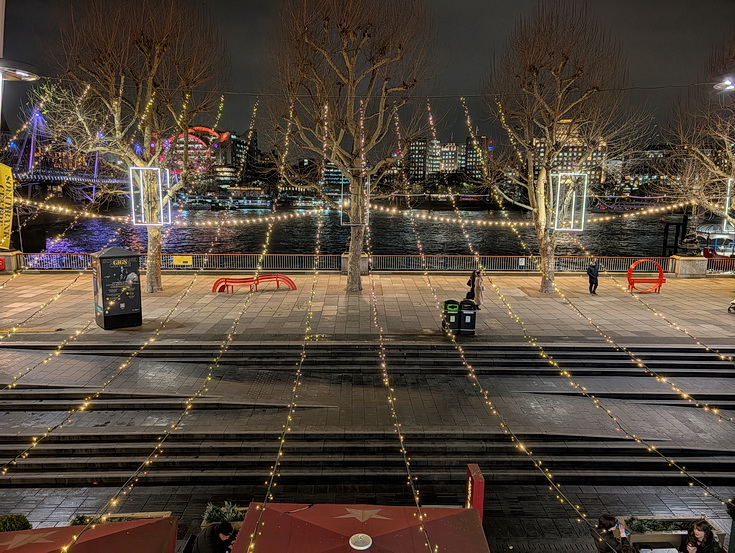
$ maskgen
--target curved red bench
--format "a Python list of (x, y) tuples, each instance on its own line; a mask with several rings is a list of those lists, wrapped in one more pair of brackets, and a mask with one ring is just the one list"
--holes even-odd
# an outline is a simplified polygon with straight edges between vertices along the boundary
[(283, 282), (290, 290), (296, 290), (297, 288), (293, 280), (288, 276), (281, 274), (263, 274), (250, 277), (223, 277), (216, 280), (213, 285), (212, 292), (225, 292), (234, 293), (234, 286), (250, 286), (251, 292), (254, 286), (256, 291), (258, 290), (258, 285), (267, 282), (276, 282), (278, 290)]
[[(640, 259), (632, 264), (629, 268), (627, 273), (628, 287), (628, 291), (632, 294), (634, 290), (643, 293), (648, 293), (653, 292), (660, 293), (661, 285), (666, 282), (662, 266), (654, 260), (646, 259)], [(634, 269), (640, 264), (647, 261), (653, 263), (657, 268), (658, 277), (644, 278), (634, 277), (633, 274)], [(642, 290), (635, 286), (639, 283), (653, 284), (650, 288)]]

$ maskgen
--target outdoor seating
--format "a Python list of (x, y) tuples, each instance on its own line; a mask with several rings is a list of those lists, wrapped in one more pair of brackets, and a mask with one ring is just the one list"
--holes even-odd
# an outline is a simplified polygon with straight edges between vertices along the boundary
[(279, 290), (281, 282), (292, 290), (296, 290), (296, 286), (293, 280), (286, 275), (274, 273), (275, 274), (265, 274), (248, 277), (223, 277), (216, 280), (213, 285), (212, 292), (225, 292), (234, 293), (234, 286), (249, 286), (252, 292), (253, 288), (257, 291), (259, 285), (265, 282), (275, 282)]

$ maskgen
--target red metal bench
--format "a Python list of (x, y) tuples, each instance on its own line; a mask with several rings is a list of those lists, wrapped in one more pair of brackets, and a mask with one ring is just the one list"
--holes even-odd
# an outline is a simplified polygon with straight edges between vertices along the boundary
[[(635, 291), (642, 293), (648, 293), (653, 292), (660, 293), (661, 285), (666, 282), (662, 266), (654, 260), (646, 259), (640, 259), (632, 264), (629, 268), (627, 274), (628, 286), (628, 290), (631, 294)], [(644, 278), (640, 277), (634, 277), (633, 272), (636, 267), (643, 262), (650, 262), (656, 266), (658, 275), (657, 277), (648, 277)], [(638, 283), (651, 284), (653, 285), (651, 287), (643, 290), (636, 287)]]
[(246, 277), (221, 277), (215, 281), (212, 288), (212, 292), (225, 292), (234, 293), (234, 286), (249, 286), (251, 291), (255, 288), (257, 292), (259, 284), (266, 282), (276, 282), (278, 290), (283, 282), (290, 290), (296, 290), (296, 286), (293, 280), (287, 276), (282, 274), (263, 274), (261, 275)]

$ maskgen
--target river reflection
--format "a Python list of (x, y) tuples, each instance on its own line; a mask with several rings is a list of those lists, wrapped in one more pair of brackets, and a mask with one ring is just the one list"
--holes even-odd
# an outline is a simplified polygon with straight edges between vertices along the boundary
[[(671, 214), (630, 218), (618, 218), (611, 221), (589, 223), (586, 231), (573, 234), (592, 253), (603, 256), (661, 256), (665, 221), (678, 222), (682, 217)], [(63, 238), (51, 244), (55, 237), (66, 229), (64, 224), (49, 225), (47, 244), (49, 252), (93, 252), (112, 245), (139, 252), (145, 251), (147, 242), (145, 229), (102, 219), (83, 220), (64, 233)], [(377, 254), (418, 254), (416, 239), (411, 227), (410, 218), (402, 214), (394, 215), (378, 212), (370, 215), (373, 240), (373, 251)], [(275, 223), (269, 253), (313, 253), (317, 222), (317, 216), (309, 215)], [(416, 223), (425, 254), (468, 255), (469, 251), (459, 225), (421, 220), (419, 216)], [(260, 253), (265, 238), (267, 223), (223, 227), (213, 251), (217, 253)], [(510, 228), (467, 225), (468, 232), (477, 250), (483, 255), (515, 255), (525, 253), (517, 237)], [(167, 232), (164, 249), (167, 253), (205, 253), (216, 236), (216, 228), (193, 226), (174, 226)], [(331, 211), (326, 214), (321, 249), (322, 254), (339, 254), (345, 250), (349, 227), (340, 225), (340, 212)], [(175, 218), (190, 222), (218, 220), (235, 217), (239, 218), (271, 215), (270, 211), (250, 210), (237, 212), (185, 211), (175, 212)], [(559, 254), (580, 255), (580, 250), (567, 233), (561, 233), (558, 249)], [(500, 212), (467, 211), (461, 214), (468, 219), (482, 219), (503, 220)], [(521, 236), (535, 250), (535, 240), (531, 228), (519, 227)], [(449, 212), (416, 211), (417, 216), (428, 214), (451, 216)]]

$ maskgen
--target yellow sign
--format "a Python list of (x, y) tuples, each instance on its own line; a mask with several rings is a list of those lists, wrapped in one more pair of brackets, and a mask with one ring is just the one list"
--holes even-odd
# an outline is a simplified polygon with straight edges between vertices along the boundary
[(13, 208), (14, 186), (11, 167), (0, 163), (0, 249), (9, 249), (12, 229)]
[(192, 266), (193, 264), (193, 256), (173, 256), (173, 263), (174, 265), (183, 266)]

